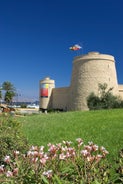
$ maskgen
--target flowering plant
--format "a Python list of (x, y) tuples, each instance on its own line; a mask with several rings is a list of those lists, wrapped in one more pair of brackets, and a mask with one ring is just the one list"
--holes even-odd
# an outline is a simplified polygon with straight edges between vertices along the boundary
[(85, 146), (81, 138), (76, 139), (77, 146), (72, 146), (73, 143), (69, 141), (63, 141), (62, 143), (54, 144), (49, 143), (47, 151), (43, 146), (40, 147), (36, 146), (32, 146), (29, 151), (25, 154), (20, 154), (19, 151), (14, 151), (12, 156), (6, 155), (3, 161), (2, 165), (0, 165), (0, 182), (10, 182), (13, 184), (19, 183), (24, 184), (57, 184), (55, 183), (62, 184), (76, 184), (74, 183), (83, 184), (83, 183), (88, 184), (92, 183), (98, 184), (100, 183), (107, 184), (109, 179), (109, 167), (107, 161), (106, 156), (108, 152), (104, 147), (100, 147), (92, 142), (90, 142)]

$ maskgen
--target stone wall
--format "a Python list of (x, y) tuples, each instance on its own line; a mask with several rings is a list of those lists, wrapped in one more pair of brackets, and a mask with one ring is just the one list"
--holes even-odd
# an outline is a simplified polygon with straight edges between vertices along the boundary
[(123, 85), (118, 85), (119, 94), (122, 100), (123, 100)]
[(54, 88), (52, 91), (52, 96), (51, 100), (52, 108), (55, 109), (62, 109), (66, 111), (67, 109), (68, 100), (69, 94), (69, 87), (65, 87), (63, 88)]

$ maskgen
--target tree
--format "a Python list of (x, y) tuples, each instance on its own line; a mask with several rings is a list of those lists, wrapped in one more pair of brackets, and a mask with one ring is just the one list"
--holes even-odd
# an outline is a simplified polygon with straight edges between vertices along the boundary
[(7, 81), (5, 81), (2, 85), (2, 89), (6, 91), (14, 91), (15, 89), (15, 88), (11, 82)]
[(4, 99), (7, 104), (10, 104), (11, 103), (13, 98), (15, 95), (16, 94), (12, 91), (6, 91)]
[(13, 84), (11, 82), (7, 81), (5, 81), (2, 85), (2, 90), (6, 91), (5, 92), (5, 94), (4, 99), (7, 104), (10, 104), (11, 103), (13, 98), (16, 94), (15, 92), (15, 88)]
[(113, 88), (109, 88), (108, 90), (108, 86), (105, 82), (104, 84), (98, 84), (98, 93), (99, 91), (98, 95), (96, 95), (92, 92), (87, 98), (87, 104), (90, 110), (103, 109), (119, 108), (122, 107), (122, 103), (123, 103), (121, 99), (118, 97), (113, 95), (112, 92)]

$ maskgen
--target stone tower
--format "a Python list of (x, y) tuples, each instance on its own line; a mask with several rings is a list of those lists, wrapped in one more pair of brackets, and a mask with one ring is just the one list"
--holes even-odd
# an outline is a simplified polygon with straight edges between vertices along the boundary
[(113, 56), (105, 54), (101, 54), (98, 52), (89, 52), (88, 54), (75, 57), (73, 63), (72, 75), (71, 80), (70, 89), (69, 100), (67, 109), (70, 110), (86, 110), (88, 109), (87, 104), (87, 98), (90, 93), (93, 92), (97, 94), (98, 92), (98, 84), (100, 83), (102, 84), (107, 82), (108, 88), (113, 87), (113, 89), (112, 91), (114, 95), (118, 95), (118, 87), (116, 71), (115, 65), (115, 61)]

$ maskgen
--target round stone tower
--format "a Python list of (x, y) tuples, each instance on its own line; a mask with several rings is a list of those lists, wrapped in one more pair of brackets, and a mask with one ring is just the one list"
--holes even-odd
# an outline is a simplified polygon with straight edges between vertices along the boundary
[(105, 82), (108, 86), (108, 88), (113, 87), (113, 89), (112, 91), (114, 95), (118, 95), (118, 88), (116, 71), (115, 66), (115, 61), (113, 56), (105, 54), (101, 54), (98, 52), (89, 52), (88, 54), (75, 57), (73, 62), (73, 66), (71, 82), (70, 89), (70, 93), (69, 98), (70, 96), (68, 107), (69, 110), (86, 110), (88, 109), (87, 104), (87, 98), (90, 93), (93, 92), (96, 94), (98, 94), (98, 85), (99, 83), (104, 84)]
[(47, 77), (42, 80), (40, 80), (40, 92), (39, 97), (40, 95), (39, 103), (40, 101), (39, 106), (40, 111), (45, 112), (46, 112), (50, 105), (51, 105), (50, 102), (51, 104), (51, 99), (52, 89), (55, 88), (55, 81), (50, 79), (51, 78)]

